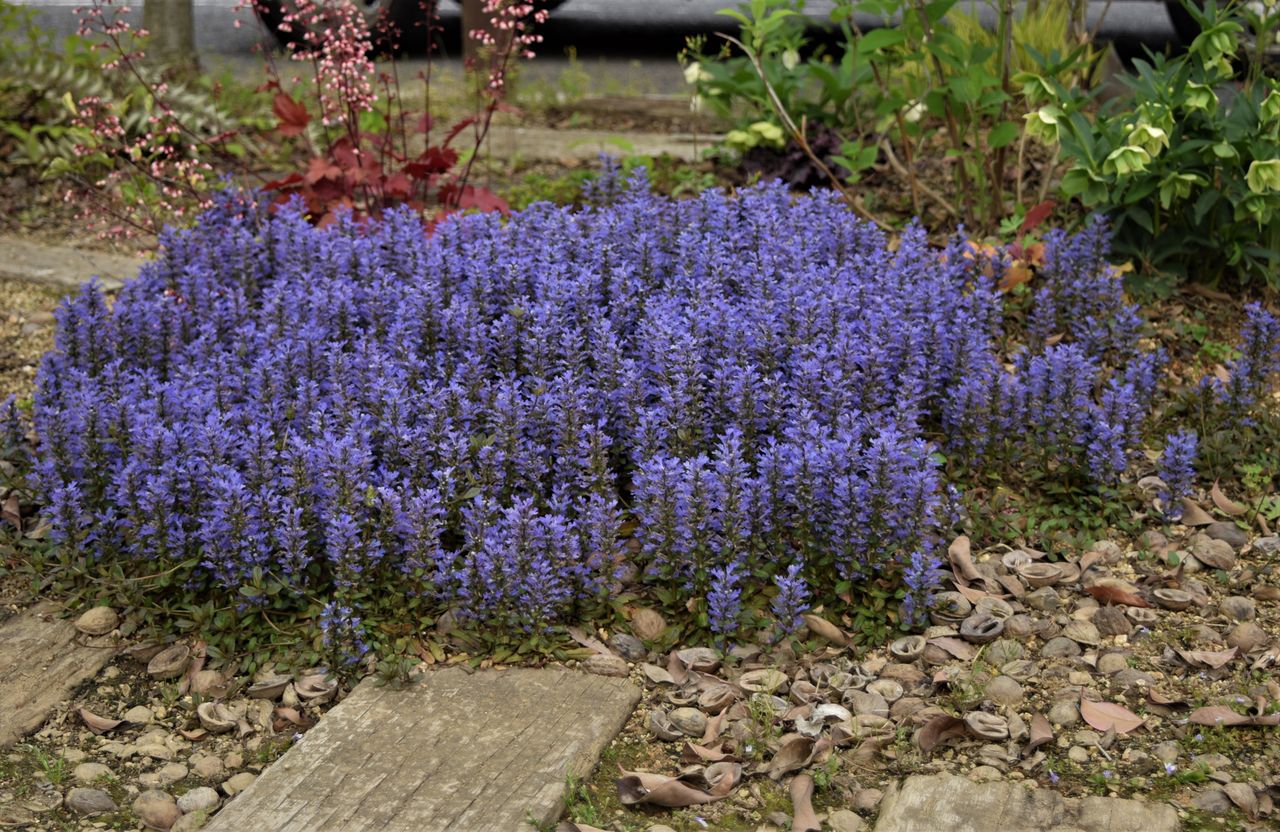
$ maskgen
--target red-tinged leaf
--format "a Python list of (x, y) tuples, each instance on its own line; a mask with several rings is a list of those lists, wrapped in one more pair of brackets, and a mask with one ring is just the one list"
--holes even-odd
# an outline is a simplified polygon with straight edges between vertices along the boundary
[(272, 92), (280, 91), (281, 87), (277, 80), (269, 80), (258, 86), (254, 91), (257, 93)]
[(1113, 729), (1119, 734), (1129, 733), (1144, 724), (1143, 718), (1124, 707), (1115, 703), (1103, 702), (1095, 702), (1082, 697), (1080, 701), (1080, 709), (1082, 717), (1093, 727), (1100, 731), (1108, 731)]
[(273, 111), (279, 121), (278, 129), (283, 136), (293, 136), (301, 134), (309, 123), (310, 117), (304, 105), (294, 99), (286, 93), (280, 91), (273, 97)]
[(1136, 607), (1147, 608), (1151, 606), (1145, 599), (1120, 587), (1104, 583), (1099, 583), (1086, 587), (1086, 592), (1103, 605), (1124, 605)]
[(458, 208), (462, 210), (474, 209), (484, 212), (497, 211), (505, 216), (510, 213), (510, 206), (503, 198), (486, 188), (467, 185), (463, 189), (457, 201)]
[(476, 123), (477, 119), (474, 117), (467, 117), (455, 123), (446, 135), (442, 145), (447, 146), (464, 130), (468, 127)]
[(383, 186), (383, 192), (385, 196), (394, 199), (398, 201), (402, 201), (408, 198), (412, 192), (413, 185), (411, 180), (405, 173), (395, 173), (385, 179)]
[(1018, 230), (1018, 236), (1022, 236), (1043, 222), (1049, 217), (1057, 204), (1052, 200), (1047, 200), (1038, 204), (1028, 210)]
[(314, 185), (326, 179), (337, 181), (342, 177), (342, 170), (329, 159), (322, 157), (315, 157), (310, 160), (307, 171), (302, 180), (308, 185)]
[(262, 186), (265, 191), (283, 190), (287, 190), (305, 182), (304, 177), (298, 173), (291, 173), (286, 177), (268, 182)]
[(1023, 259), (1030, 264), (1038, 266), (1043, 264), (1045, 248), (1044, 244), (1038, 242), (1026, 246)]
[(430, 132), (434, 125), (434, 120), (429, 113), (424, 113), (420, 115), (415, 123), (415, 129), (419, 132), (424, 134)]
[(933, 749), (951, 739), (966, 736), (967, 732), (963, 719), (949, 715), (941, 715), (933, 718), (917, 732), (915, 740), (918, 747), (925, 753), (931, 753)]
[(1230, 516), (1235, 517), (1241, 516), (1249, 512), (1248, 507), (1236, 503), (1227, 497), (1221, 490), (1217, 482), (1215, 482), (1211, 489), (1210, 496), (1212, 501), (1217, 508)]
[(416, 179), (422, 180), (445, 173), (457, 163), (458, 157), (457, 151), (449, 147), (431, 146), (426, 149), (412, 162), (406, 165), (404, 169), (405, 173)]

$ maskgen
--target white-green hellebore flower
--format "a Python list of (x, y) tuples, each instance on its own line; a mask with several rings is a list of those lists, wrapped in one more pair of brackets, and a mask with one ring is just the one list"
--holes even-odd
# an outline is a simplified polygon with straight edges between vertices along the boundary
[(1175, 200), (1184, 200), (1191, 196), (1195, 186), (1204, 184), (1204, 180), (1195, 174), (1181, 173), (1171, 173), (1162, 180), (1159, 187), (1159, 198), (1162, 208), (1168, 210)]
[(1266, 225), (1272, 218), (1271, 200), (1266, 197), (1256, 194), (1251, 194), (1235, 206), (1234, 217), (1236, 221), (1254, 220), (1260, 227)]
[(1129, 135), (1127, 140), (1130, 145), (1139, 147), (1145, 150), (1153, 157), (1169, 146), (1169, 138), (1164, 129), (1148, 124), (1138, 124)]
[(758, 143), (758, 137), (755, 135), (744, 130), (735, 129), (728, 132), (725, 136), (725, 141), (730, 145), (741, 150), (745, 150), (755, 147)]
[(1110, 153), (1104, 162), (1103, 169), (1105, 173), (1112, 174), (1123, 177), (1132, 173), (1140, 173), (1146, 170), (1146, 166), (1151, 160), (1151, 156), (1144, 148), (1133, 145), (1127, 145), (1118, 148)]
[(781, 62), (785, 69), (789, 71), (794, 70), (799, 63), (800, 59), (798, 51), (794, 49), (786, 49), (781, 56)]
[(700, 62), (695, 61), (686, 66), (683, 71), (684, 78), (687, 84), (694, 85), (704, 81), (710, 80), (711, 76), (703, 67)]
[(1221, 141), (1211, 146), (1212, 153), (1218, 158), (1225, 160), (1238, 160), (1239, 154), (1233, 145), (1226, 141)]
[[(1172, 131), (1174, 123), (1173, 112), (1163, 104), (1152, 102), (1144, 102), (1137, 107), (1138, 123), (1151, 125), (1159, 128), (1167, 133)], [(1131, 125), (1126, 128), (1132, 130)]]
[(1064, 116), (1063, 110), (1053, 105), (1047, 105), (1025, 115), (1027, 133), (1032, 137), (1048, 145), (1056, 144), (1059, 140), (1060, 132), (1060, 123)]
[(765, 121), (758, 121), (751, 124), (748, 129), (757, 136), (759, 137), (759, 143), (772, 145), (780, 148), (784, 143), (784, 134), (781, 127), (771, 122)]
[(1252, 161), (1246, 174), (1246, 182), (1249, 190), (1256, 194), (1280, 193), (1280, 158), (1263, 161), (1257, 160)]
[(1190, 111), (1201, 111), (1211, 114), (1217, 109), (1218, 97), (1210, 85), (1190, 81), (1185, 88), (1183, 102), (1185, 108)]
[(1260, 107), (1260, 111), (1261, 117), (1264, 122), (1273, 122), (1280, 121), (1280, 89), (1273, 89), (1263, 101)]

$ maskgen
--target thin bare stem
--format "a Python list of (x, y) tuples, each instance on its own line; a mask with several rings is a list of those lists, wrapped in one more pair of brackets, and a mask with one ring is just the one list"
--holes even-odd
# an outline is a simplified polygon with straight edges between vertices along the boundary
[(893, 229), (870, 213), (817, 154), (813, 151), (806, 138), (802, 129), (797, 125), (786, 109), (766, 75), (759, 56), (738, 39), (725, 33), (716, 33), (722, 38), (741, 49), (748, 58), (765, 88), (773, 109), (792, 139), (828, 180), (854, 212), (859, 216), (875, 224), (883, 230), (892, 231)]

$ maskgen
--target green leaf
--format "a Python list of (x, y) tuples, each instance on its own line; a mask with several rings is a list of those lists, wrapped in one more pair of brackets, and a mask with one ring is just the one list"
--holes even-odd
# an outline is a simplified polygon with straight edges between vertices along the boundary
[(857, 51), (864, 55), (902, 43), (906, 40), (906, 36), (901, 30), (894, 28), (879, 28), (866, 33), (857, 43)]
[(996, 149), (1004, 147), (1013, 142), (1020, 135), (1020, 126), (1014, 122), (1004, 122), (993, 128), (989, 133), (987, 139), (987, 143), (990, 148)]

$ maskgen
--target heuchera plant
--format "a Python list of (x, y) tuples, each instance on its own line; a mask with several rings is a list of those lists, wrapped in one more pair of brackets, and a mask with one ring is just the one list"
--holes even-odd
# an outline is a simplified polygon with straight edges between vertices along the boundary
[(938, 251), (914, 228), (894, 246), (827, 192), (793, 200), (777, 185), (677, 202), (653, 196), (634, 180), (613, 204), (577, 212), (539, 203), (503, 221), (491, 213), (451, 217), (426, 238), (413, 212), (395, 208), (370, 225), (341, 212), (324, 230), (313, 227), (296, 201), (273, 213), (253, 197), (224, 192), (193, 230), (167, 233), (160, 256), (108, 306), (93, 285), (60, 309), (56, 349), (43, 361), (36, 400), (37, 477), (48, 499), (47, 515), (66, 555), (98, 569), (145, 562), (148, 573), (189, 563), (180, 577), (198, 591), (231, 594), (247, 607), (298, 604), (304, 594), (361, 615), (359, 597), (389, 590), (460, 619), (520, 633), (579, 616), (626, 581), (645, 582), (672, 605), (692, 610), (705, 629), (726, 637), (771, 607), (784, 630), (812, 603), (837, 608), (866, 581), (897, 591), (904, 622), (919, 621), (937, 581), (940, 549), (953, 523), (954, 493), (942, 475), (941, 454), (1013, 470), (1034, 463), (1102, 489), (1116, 483), (1140, 447), (1139, 427), (1151, 407), (1160, 357), (1140, 350), (1138, 321), (1104, 259), (1107, 234), (1100, 222), (1076, 237), (1050, 233), (1027, 328), (1007, 323), (997, 285), (1004, 267), (958, 240)]
[[(440, 133), (430, 113), (430, 67), (420, 75), (426, 95), (420, 110), (409, 107), (394, 70), (380, 71), (372, 59), (374, 35), (356, 4), (297, 0), (282, 25), (296, 29), (300, 37), (291, 46), (290, 58), (310, 64), (313, 84), (286, 84), (272, 62), (267, 64), (273, 78), (266, 87), (274, 93), (273, 107), (281, 136), (297, 138), (309, 158), (304, 169), (267, 183), (264, 189), (277, 193), (281, 202), (300, 195), (311, 217), (323, 224), (333, 221), (338, 209), (351, 209), (357, 217), (378, 216), (389, 207), (405, 204), (417, 211), (442, 213), (470, 209), (508, 211), (507, 203), (492, 192), (469, 182), (472, 167), (487, 137), (495, 113), (508, 107), (504, 101), (507, 76), (515, 59), (533, 57), (531, 47), (542, 40), (532, 27), (545, 21), (548, 12), (525, 2), (486, 0), (484, 10), (490, 29), (468, 32), (486, 54), (482, 67), (477, 61), (467, 68), (476, 80), (475, 112)], [(433, 31), (438, 25), (434, 3), (423, 9), (423, 27), (414, 32), (378, 32), (379, 39), (392, 45), (422, 42), (429, 52)], [(468, 153), (460, 153), (454, 142), (468, 131), (472, 142)]]

